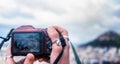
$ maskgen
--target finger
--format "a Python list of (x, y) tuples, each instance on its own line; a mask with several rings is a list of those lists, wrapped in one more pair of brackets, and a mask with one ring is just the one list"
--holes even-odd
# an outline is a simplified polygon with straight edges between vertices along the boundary
[(11, 43), (10, 43), (7, 48), (6, 53), (7, 51), (7, 55), (12, 55), (11, 50)]
[[(64, 36), (68, 36), (68, 31), (65, 29), (61, 27), (57, 26), (53, 26), (53, 28), (59, 31), (60, 31), (60, 33)], [(66, 47), (69, 48), (69, 40), (65, 38), (64, 38), (66, 42)]]
[[(62, 56), (58, 63), (61, 64), (69, 64), (69, 46), (68, 39), (65, 39), (66, 43), (66, 47), (64, 49), (63, 55)], [(61, 31), (59, 32), (64, 36), (68, 36), (68, 33), (66, 29), (56, 26), (51, 27), (55, 30)], [(52, 59), (53, 59), (55, 55), (54, 54), (58, 54), (62, 51), (59, 50), (57, 50), (56, 46), (58, 45), (54, 46), (55, 49), (51, 48), (53, 49), (51, 55), (51, 60), (53, 62), (55, 61), (53, 60)], [(60, 49), (62, 50), (62, 48)], [(57, 55), (57, 56), (58, 56), (59, 55)]]
[[(57, 44), (53, 44), (52, 47), (52, 51), (50, 57), (50, 63), (53, 64), (53, 63), (58, 56), (61, 50), (62, 50), (62, 46), (58, 46)], [(52, 42), (57, 39), (59, 39), (59, 36), (57, 32), (54, 27), (49, 27), (48, 30), (48, 34), (52, 41)]]
[(39, 62), (43, 62), (44, 61), (49, 63), (50, 61), (50, 59), (45, 57), (40, 58), (38, 60)]
[(56, 28), (54, 29), (59, 30), (62, 35), (68, 36), (68, 31), (65, 29), (61, 27), (57, 26), (53, 26), (53, 28)]
[(14, 58), (9, 58), (6, 60), (6, 64), (16, 64), (14, 60), (12, 59)]
[(50, 38), (51, 38), (52, 42), (56, 39), (60, 38), (59, 37), (57, 32), (54, 27), (49, 27), (47, 31)]
[[(7, 58), (6, 60), (6, 64), (15, 64), (15, 62), (13, 58)], [(11, 51), (11, 42), (8, 46), (6, 51), (8, 56), (12, 56)]]
[(30, 54), (27, 54), (24, 64), (33, 64), (35, 60), (35, 58), (33, 54), (29, 53)]

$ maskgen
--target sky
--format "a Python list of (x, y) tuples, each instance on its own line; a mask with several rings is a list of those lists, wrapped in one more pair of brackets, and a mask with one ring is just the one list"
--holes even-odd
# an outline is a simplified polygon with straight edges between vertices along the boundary
[(69, 34), (69, 37), (73, 44), (82, 44), (92, 40), (99, 36), (101, 34), (107, 31), (112, 30), (118, 33), (120, 33), (120, 0), (0, 0), (0, 35), (5, 37), (11, 28), (16, 28), (22, 25), (32, 25), (37, 28), (44, 28), (55, 25), (60, 26), (68, 30)]

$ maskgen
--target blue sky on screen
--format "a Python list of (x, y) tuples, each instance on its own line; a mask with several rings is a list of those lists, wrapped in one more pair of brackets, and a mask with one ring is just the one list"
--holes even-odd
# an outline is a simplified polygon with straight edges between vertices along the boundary
[(66, 28), (69, 32), (69, 34), (71, 41), (77, 44), (81, 44), (94, 39), (95, 38), (99, 35), (106, 31), (111, 30), (113, 30), (119, 33), (120, 33), (120, 0), (0, 0), (0, 35), (5, 36), (7, 33), (11, 28), (15, 28), (22, 25), (32, 25), (36, 27), (40, 27), (44, 28), (49, 26), (56, 25)]

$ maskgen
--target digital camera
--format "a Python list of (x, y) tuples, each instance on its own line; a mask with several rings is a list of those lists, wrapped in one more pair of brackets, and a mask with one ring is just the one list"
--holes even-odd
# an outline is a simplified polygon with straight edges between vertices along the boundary
[(48, 29), (39, 28), (35, 28), (30, 25), (25, 25), (27, 26), (23, 26), (16, 28), (17, 29), (13, 30), (12, 34), (11, 43), (11, 51), (13, 56), (21, 56), (19, 55), (25, 56), (29, 53), (31, 53), (38, 57), (49, 57), (49, 56), (51, 52), (51, 48), (52, 44), (51, 40), (48, 35), (47, 30)]

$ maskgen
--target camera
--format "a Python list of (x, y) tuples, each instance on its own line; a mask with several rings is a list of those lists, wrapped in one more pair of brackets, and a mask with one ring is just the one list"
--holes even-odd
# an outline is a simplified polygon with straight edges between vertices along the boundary
[(47, 30), (48, 29), (38, 28), (34, 28), (33, 26), (29, 25), (23, 25), (25, 26), (21, 26), (15, 29), (15, 31), (14, 29), (12, 33), (11, 44), (11, 51), (13, 56), (25, 56), (29, 53), (31, 53), (35, 55), (37, 57), (49, 57), (49, 56), (51, 52), (51, 48), (52, 44), (51, 40), (48, 35)]

